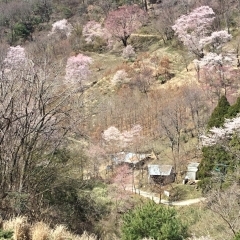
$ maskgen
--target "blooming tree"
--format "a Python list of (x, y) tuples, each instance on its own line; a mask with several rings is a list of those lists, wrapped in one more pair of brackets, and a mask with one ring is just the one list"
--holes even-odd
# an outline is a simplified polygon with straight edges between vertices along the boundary
[(135, 5), (124, 5), (116, 10), (109, 12), (109, 13), (105, 22), (105, 28), (116, 38), (122, 41), (123, 44), (126, 48), (127, 44), (127, 41), (131, 34), (139, 28), (146, 21), (147, 17), (146, 12), (142, 10), (139, 6)]
[(238, 70), (233, 67), (236, 61), (236, 56), (229, 54), (220, 54), (209, 52), (203, 58), (199, 60), (195, 59), (194, 61), (195, 65), (198, 70), (198, 79), (204, 88), (212, 93), (218, 97), (219, 97), (223, 94), (225, 95), (229, 95), (236, 92), (235, 80), (236, 80), (238, 74)]
[(90, 71), (89, 66), (92, 62), (92, 58), (84, 55), (82, 54), (78, 54), (77, 56), (73, 56), (68, 58), (66, 66), (66, 72), (65, 79), (67, 82), (74, 83), (78, 83), (82, 86), (83, 85), (83, 81), (87, 80), (91, 72)]
[(205, 38), (200, 39), (199, 43), (200, 43), (201, 46), (204, 46), (210, 44), (212, 47), (213, 51), (215, 51), (222, 47), (222, 43), (223, 44), (231, 40), (232, 36), (232, 35), (227, 32), (226, 30), (221, 30), (223, 31), (216, 31), (212, 32), (210, 36), (206, 36)]
[(129, 59), (133, 58), (136, 54), (133, 47), (131, 46), (133, 45), (129, 45), (127, 46), (123, 49), (123, 53), (122, 54), (123, 58)]
[(237, 117), (230, 119), (226, 119), (224, 124), (223, 127), (217, 128), (218, 127), (214, 127), (210, 129), (208, 134), (204, 135), (201, 136), (202, 142), (204, 146), (211, 146), (216, 144), (222, 140), (224, 140), (228, 138), (231, 138), (235, 132), (236, 133), (239, 134), (240, 132), (240, 116), (237, 116)]
[(103, 132), (102, 137), (108, 144), (118, 146), (123, 148), (127, 146), (132, 143), (135, 138), (139, 136), (142, 129), (142, 128), (139, 124), (135, 125), (128, 131), (126, 131), (120, 132), (116, 127), (112, 126), (107, 129)]
[(197, 8), (187, 15), (183, 15), (176, 20), (174, 25), (172, 27), (175, 32), (183, 43), (184, 45), (188, 47), (190, 51), (197, 55), (199, 58), (203, 57), (203, 45), (200, 44), (200, 40), (205, 37), (206, 37), (206, 35), (209, 31), (209, 27), (210, 27), (214, 19), (214, 11), (208, 6), (202, 6), (198, 8)]
[(27, 62), (27, 60), (26, 53), (24, 48), (18, 45), (19, 46), (13, 47), (13, 46), (8, 49), (7, 55), (3, 62), (3, 66), (5, 70), (17, 70), (23, 68)]
[(122, 70), (119, 70), (116, 72), (111, 80), (111, 82), (113, 85), (117, 85), (116, 84), (124, 82), (128, 76), (128, 75), (124, 69), (120, 69)]
[(63, 33), (68, 37), (70, 36), (73, 29), (72, 25), (69, 23), (68, 22), (66, 19), (61, 19), (63, 20), (60, 20), (52, 24), (52, 29), (50, 33), (49, 34), (50, 37), (51, 35), (58, 32), (59, 30), (62, 34)]
[(128, 166), (129, 165), (123, 164), (125, 165), (118, 166), (116, 169), (115, 176), (113, 178), (113, 183), (115, 183), (117, 185), (122, 187), (124, 191), (125, 190), (126, 190), (127, 185), (130, 184), (131, 184), (132, 180), (132, 172)]
[(106, 29), (101, 26), (101, 24), (95, 21), (88, 21), (83, 27), (82, 33), (85, 38), (85, 40), (87, 43), (91, 43), (94, 42), (95, 39), (99, 37), (100, 38), (104, 39), (108, 41), (110, 39), (111, 35)]
[(225, 31), (220, 31), (211, 33), (211, 29), (210, 28), (215, 17), (214, 18), (215, 13), (214, 13), (213, 9), (208, 6), (202, 6), (195, 9), (187, 15), (183, 15), (177, 19), (172, 27), (178, 37), (189, 50), (191, 52), (197, 56), (198, 58), (202, 58), (204, 56), (203, 49), (207, 44), (211, 44), (215, 49), (220, 47), (223, 43), (229, 41), (232, 36)]

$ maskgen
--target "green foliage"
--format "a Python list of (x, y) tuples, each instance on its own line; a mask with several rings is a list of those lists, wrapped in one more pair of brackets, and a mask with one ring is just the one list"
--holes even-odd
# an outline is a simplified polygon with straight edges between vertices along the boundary
[(218, 104), (214, 110), (208, 122), (208, 127), (209, 129), (213, 127), (221, 127), (223, 125), (225, 118), (226, 114), (227, 115), (230, 105), (226, 97), (227, 96), (222, 96), (219, 101)]
[(163, 206), (164, 205), (158, 205), (153, 202), (149, 202), (137, 208), (128, 213), (123, 216), (122, 235), (122, 240), (135, 240), (152, 237), (157, 240), (179, 240), (183, 239), (186, 235), (186, 228), (177, 217), (177, 213), (176, 213), (175, 209)]
[(232, 240), (240, 240), (240, 230), (234, 237)]
[(70, 8), (66, 7), (64, 7), (63, 6), (62, 11), (64, 18), (69, 18), (73, 16), (73, 13)]
[(0, 229), (0, 240), (7, 239), (12, 239), (13, 233), (12, 231), (7, 231)]
[(185, 198), (187, 194), (186, 190), (180, 187), (181, 186), (178, 186), (174, 187), (171, 191), (169, 198), (169, 201), (177, 201), (185, 199)]
[(207, 191), (207, 189), (212, 187), (211, 185), (211, 181), (212, 173), (214, 172), (218, 172), (225, 175), (227, 173), (228, 167), (226, 170), (226, 166), (231, 166), (232, 162), (232, 157), (231, 153), (226, 150), (223, 146), (215, 145), (213, 146), (206, 146), (202, 148), (202, 154), (203, 154), (201, 162), (199, 166), (198, 175), (198, 179), (202, 180), (199, 184), (203, 191)]
[(226, 118), (233, 118), (237, 116), (237, 115), (240, 111), (240, 97), (238, 97), (236, 103), (229, 107), (228, 112), (226, 116)]

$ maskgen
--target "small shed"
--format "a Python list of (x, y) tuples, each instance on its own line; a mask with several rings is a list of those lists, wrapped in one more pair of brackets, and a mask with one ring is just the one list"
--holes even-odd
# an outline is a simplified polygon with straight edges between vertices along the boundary
[(129, 165), (130, 167), (134, 167), (138, 169), (142, 168), (146, 161), (152, 158), (152, 155), (150, 154), (145, 154), (131, 153), (119, 152), (121, 153), (117, 153), (113, 158), (114, 165), (115, 164), (120, 164), (125, 163)]
[(187, 168), (186, 177), (187, 179), (195, 181), (196, 179), (197, 181), (197, 175), (198, 167), (200, 163), (193, 162), (193, 163), (188, 164)]
[(173, 167), (174, 166), (168, 165), (148, 165), (148, 178), (150, 183), (152, 182), (164, 185), (171, 183), (173, 183), (175, 180), (175, 173)]

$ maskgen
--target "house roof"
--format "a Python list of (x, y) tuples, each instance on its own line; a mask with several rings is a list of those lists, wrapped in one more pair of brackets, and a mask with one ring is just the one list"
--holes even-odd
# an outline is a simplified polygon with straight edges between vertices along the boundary
[(194, 162), (190, 163), (189, 162), (188, 167), (198, 167), (200, 163)]
[(198, 171), (198, 167), (200, 163), (190, 163), (189, 165), (188, 163), (187, 170), (189, 172), (197, 172)]
[(127, 163), (131, 163), (135, 164), (144, 159), (151, 156), (149, 155), (151, 154), (141, 154), (131, 153), (119, 152), (121, 153), (117, 153), (113, 158), (113, 161), (116, 163), (120, 163), (124, 162)]
[(150, 176), (168, 176), (170, 175), (173, 168), (171, 165), (148, 165), (148, 171)]

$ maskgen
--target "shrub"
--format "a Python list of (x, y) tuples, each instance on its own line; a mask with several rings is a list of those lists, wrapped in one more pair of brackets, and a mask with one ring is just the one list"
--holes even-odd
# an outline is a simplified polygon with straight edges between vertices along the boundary
[(177, 217), (177, 213), (176, 213), (175, 209), (163, 206), (164, 205), (158, 205), (153, 202), (149, 202), (139, 207), (128, 213), (123, 216), (122, 235), (122, 240), (128, 240), (130, 239), (139, 240), (143, 238), (149, 238), (149, 237), (160, 240), (164, 240), (168, 239), (175, 240), (179, 240), (183, 239), (186, 235), (186, 228)]
[(218, 104), (214, 110), (208, 122), (208, 127), (209, 129), (213, 127), (221, 127), (223, 124), (225, 120), (225, 117), (228, 112), (230, 105), (226, 97), (227, 96), (222, 96), (219, 100)]
[(13, 233), (12, 231), (5, 231), (0, 229), (0, 239), (12, 239)]

